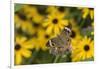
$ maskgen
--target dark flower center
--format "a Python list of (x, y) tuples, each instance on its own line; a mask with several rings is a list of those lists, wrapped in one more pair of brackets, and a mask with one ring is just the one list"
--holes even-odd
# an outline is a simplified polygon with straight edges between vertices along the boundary
[(37, 9), (38, 13), (42, 15), (46, 15), (47, 14), (46, 11), (47, 7), (45, 6), (37, 6)]
[(89, 51), (90, 48), (89, 45), (85, 45), (84, 48), (85, 51)]
[(53, 24), (57, 24), (58, 22), (58, 20), (57, 19), (53, 19)]
[(38, 33), (36, 31), (33, 35), (34, 38), (38, 38)]
[(15, 45), (15, 50), (17, 51), (21, 49), (21, 46), (18, 44)]
[(34, 23), (34, 27), (36, 27), (36, 28), (40, 26), (38, 25), (40, 24)]
[(65, 10), (65, 8), (64, 7), (60, 7), (57, 9), (61, 12), (64, 12)]
[(48, 39), (50, 36), (46, 34), (45, 37), (46, 38)]
[(27, 18), (25, 14), (21, 12), (15, 12), (17, 13), (14, 13), (18, 15), (20, 19), (25, 20), (23, 21), (27, 20)]
[(75, 31), (72, 30), (71, 38), (72, 37), (73, 39), (76, 35)]

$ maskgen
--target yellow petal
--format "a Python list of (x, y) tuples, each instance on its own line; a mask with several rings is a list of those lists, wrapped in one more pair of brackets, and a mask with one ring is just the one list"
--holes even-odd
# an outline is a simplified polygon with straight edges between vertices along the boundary
[(60, 33), (60, 31), (58, 27), (54, 26), (54, 31), (56, 35)]
[(92, 20), (94, 17), (94, 11), (92, 10), (90, 10), (90, 16)]
[(60, 30), (64, 29), (64, 26), (59, 24), (58, 27), (59, 25)]
[(67, 20), (63, 20), (59, 23), (61, 23), (61, 25), (67, 26), (68, 25), (68, 21)]
[(87, 8), (86, 7), (83, 11), (83, 18), (85, 19), (89, 13), (89, 9)]
[(35, 47), (33, 46), (34, 44), (33, 40), (29, 40), (29, 41), (23, 44), (23, 47), (27, 49), (33, 49)]
[(17, 37), (16, 41), (20, 43), (23, 43), (26, 39), (26, 37)]
[(21, 54), (16, 54), (15, 61), (15, 62), (17, 65), (21, 64), (22, 60), (22, 58)]
[(43, 23), (43, 27), (46, 27), (51, 23), (47, 22), (45, 23)]
[(52, 33), (53, 25), (52, 25), (48, 27), (46, 32), (48, 33), (46, 34), (51, 34)]
[(31, 55), (31, 51), (26, 50), (22, 50), (22, 52), (21, 52), (24, 57), (29, 58)]

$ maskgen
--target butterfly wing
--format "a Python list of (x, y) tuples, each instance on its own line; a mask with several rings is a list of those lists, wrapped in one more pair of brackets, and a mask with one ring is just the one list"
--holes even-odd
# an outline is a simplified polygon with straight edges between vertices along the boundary
[(47, 44), (47, 46), (51, 47), (50, 48), (50, 53), (54, 54), (54, 55), (58, 54), (62, 54), (67, 50), (70, 45), (71, 40), (70, 37), (70, 31), (68, 29), (64, 29), (60, 34), (61, 35), (56, 36), (58, 37), (53, 38), (50, 40), (49, 41)]

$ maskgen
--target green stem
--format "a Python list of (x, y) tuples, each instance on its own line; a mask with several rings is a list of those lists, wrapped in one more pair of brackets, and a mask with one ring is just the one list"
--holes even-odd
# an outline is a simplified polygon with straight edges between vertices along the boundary
[(60, 55), (57, 55), (54, 60), (54, 63), (57, 63), (58, 59), (59, 59)]
[(80, 25), (80, 29), (84, 24), (85, 20), (83, 19)]

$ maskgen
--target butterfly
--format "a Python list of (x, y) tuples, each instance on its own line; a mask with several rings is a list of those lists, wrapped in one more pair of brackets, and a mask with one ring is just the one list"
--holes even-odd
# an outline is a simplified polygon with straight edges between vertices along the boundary
[(70, 34), (71, 36), (71, 30), (69, 28), (65, 27), (61, 32), (59, 35), (56, 35), (58, 36), (51, 39), (47, 42), (47, 46), (49, 47), (50, 51), (51, 54), (55, 55), (59, 54), (62, 55), (68, 51), (72, 50), (71, 49), (71, 39)]

